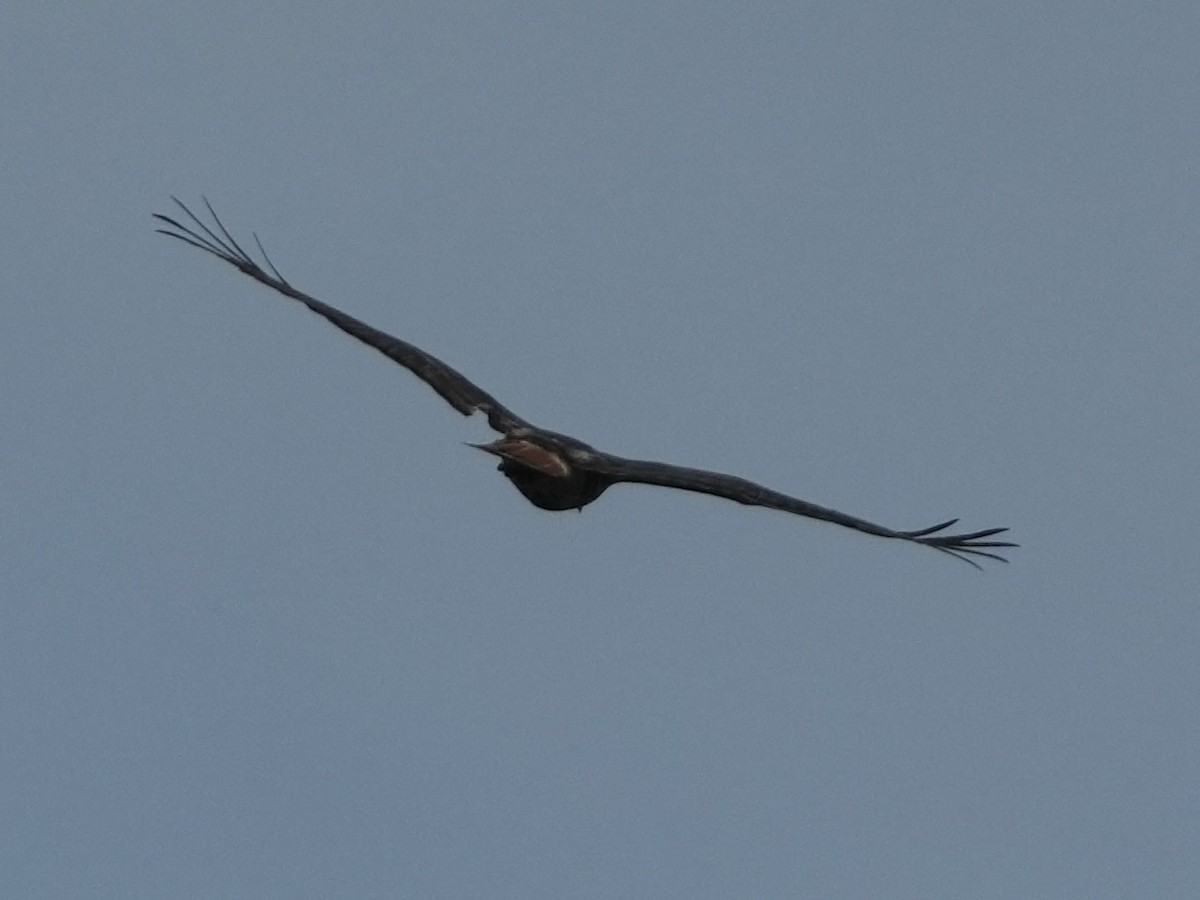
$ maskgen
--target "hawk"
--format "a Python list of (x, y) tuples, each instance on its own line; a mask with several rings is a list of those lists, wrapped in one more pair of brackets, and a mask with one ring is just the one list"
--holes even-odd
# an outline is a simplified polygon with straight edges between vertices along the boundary
[(490, 443), (470, 445), (499, 458), (498, 470), (537, 508), (555, 511), (584, 508), (615, 483), (631, 483), (662, 486), (717, 496), (746, 505), (764, 507), (832, 523), (875, 536), (907, 541), (939, 550), (980, 568), (971, 556), (1007, 562), (996, 550), (1018, 546), (1009, 542), (991, 539), (1009, 529), (993, 528), (964, 533), (944, 533), (959, 521), (955, 518), (920, 530), (899, 531), (766, 488), (741, 477), (657, 462), (630, 459), (603, 452), (575, 438), (539, 427), (526, 421), (446, 363), (410, 343), (379, 330), (291, 285), (272, 263), (255, 234), (255, 241), (266, 268), (257, 263), (236, 241), (204, 200), (214, 227), (209, 227), (179, 200), (172, 197), (188, 224), (163, 214), (153, 214), (163, 226), (155, 230), (215, 256), (277, 292), (299, 302), (345, 332), (411, 371), (464, 416), (480, 411), (500, 437)]

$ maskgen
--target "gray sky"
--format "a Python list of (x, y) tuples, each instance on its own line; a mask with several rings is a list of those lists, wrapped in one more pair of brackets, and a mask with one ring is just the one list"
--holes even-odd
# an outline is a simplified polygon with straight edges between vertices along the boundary
[[(743, 3), (528, 3), (12, 5), (0, 35), (4, 241), (0, 243), (0, 808), (0, 895), (8, 897), (734, 897), (1071, 898), (1200, 896), (1199, 556), (1200, 8), (1195, 3)], [(1022, 548), (983, 573), (927, 550), (692, 494), (617, 487), (580, 515), (537, 512), (467, 442), (489, 437), (484, 421), (459, 417), (410, 374), (215, 260), (152, 233), (171, 193), (193, 203), (206, 194), (239, 238), (256, 231), (293, 283), (443, 357), (527, 418), (619, 453), (725, 470), (899, 528), (961, 515), (967, 528), (1009, 525)]]

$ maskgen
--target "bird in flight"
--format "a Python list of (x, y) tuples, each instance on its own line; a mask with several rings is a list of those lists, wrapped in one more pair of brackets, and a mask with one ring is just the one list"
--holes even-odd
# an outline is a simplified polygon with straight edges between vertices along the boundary
[(572, 437), (540, 428), (521, 418), (449, 365), (414, 345), (376, 329), (291, 285), (271, 262), (255, 234), (255, 242), (267, 268), (261, 267), (237, 242), (204, 200), (214, 227), (207, 226), (180, 201), (172, 197), (188, 224), (163, 214), (153, 214), (164, 226), (155, 230), (214, 255), (264, 285), (299, 302), (340, 329), (411, 371), (464, 416), (480, 411), (500, 437), (490, 443), (470, 445), (499, 458), (498, 468), (533, 505), (546, 510), (582, 509), (615, 483), (633, 483), (662, 486), (717, 496), (751, 506), (761, 506), (832, 523), (875, 536), (913, 542), (944, 552), (978, 567), (972, 556), (1007, 562), (996, 550), (1018, 546), (1009, 542), (991, 539), (1009, 529), (992, 528), (966, 533), (944, 533), (959, 521), (955, 519), (915, 531), (900, 531), (780, 493), (740, 477), (657, 462), (629, 459), (603, 452)]

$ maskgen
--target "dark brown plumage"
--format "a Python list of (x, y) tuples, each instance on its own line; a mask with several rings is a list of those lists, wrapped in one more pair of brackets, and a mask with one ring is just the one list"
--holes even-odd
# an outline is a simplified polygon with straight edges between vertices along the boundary
[(217, 231), (204, 224), (180, 201), (174, 200), (192, 225), (185, 225), (166, 215), (154, 214), (167, 227), (156, 230), (214, 255), (261, 283), (301, 303), (342, 330), (394, 360), (432, 387), (443, 399), (466, 416), (480, 410), (500, 438), (488, 444), (471, 445), (500, 458), (499, 469), (533, 505), (548, 510), (581, 509), (596, 499), (611, 485), (622, 482), (656, 485), (709, 494), (745, 504), (770, 508), (830, 522), (876, 536), (906, 540), (937, 549), (976, 565), (970, 556), (1007, 561), (993, 550), (1018, 546), (1007, 541), (987, 540), (1008, 530), (997, 527), (968, 533), (942, 534), (957, 518), (917, 531), (899, 531), (780, 493), (739, 477), (649, 461), (632, 460), (605, 453), (571, 437), (536, 427), (523, 419), (448, 365), (409, 343), (385, 333), (291, 286), (273, 265), (254, 236), (269, 272), (256, 263), (236, 242), (205, 201)]

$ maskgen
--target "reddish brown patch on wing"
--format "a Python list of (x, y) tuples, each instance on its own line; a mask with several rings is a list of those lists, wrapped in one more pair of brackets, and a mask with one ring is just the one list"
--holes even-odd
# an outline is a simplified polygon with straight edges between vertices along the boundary
[(538, 445), (521, 439), (504, 440), (498, 449), (504, 456), (532, 469), (553, 477), (566, 477), (571, 474), (571, 469), (561, 456)]

